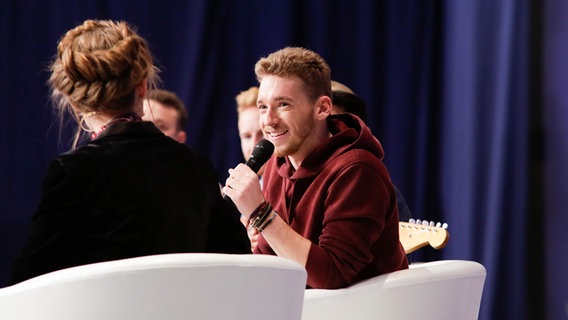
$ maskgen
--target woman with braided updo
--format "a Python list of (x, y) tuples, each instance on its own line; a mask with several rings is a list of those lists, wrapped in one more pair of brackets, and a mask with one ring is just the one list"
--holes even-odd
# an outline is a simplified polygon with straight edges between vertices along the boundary
[(239, 214), (233, 206), (222, 200), (217, 177), (210, 160), (205, 156), (166, 136), (150, 122), (142, 121), (143, 101), (149, 88), (155, 87), (158, 75), (146, 41), (124, 22), (88, 20), (64, 34), (58, 44), (57, 55), (50, 67), (51, 75), (49, 79), (53, 100), (61, 118), (69, 113), (77, 122), (77, 131), (72, 150), (61, 155), (52, 161), (43, 185), (41, 201), (33, 218), (31, 233), (19, 257), (15, 260), (9, 282), (13, 284), (51, 271), (91, 263), (155, 254), (189, 252), (250, 253), (250, 247), (245, 228), (239, 221)]

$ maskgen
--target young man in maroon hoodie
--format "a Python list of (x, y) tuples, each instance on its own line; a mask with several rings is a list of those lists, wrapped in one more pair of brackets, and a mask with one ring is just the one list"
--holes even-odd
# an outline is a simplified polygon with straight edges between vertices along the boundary
[(239, 210), (260, 233), (255, 253), (274, 254), (291, 259), (306, 267), (308, 275), (307, 285), (311, 288), (340, 288), (377, 275), (407, 268), (408, 264), (405, 253), (399, 241), (396, 196), (389, 174), (382, 160), (384, 155), (380, 144), (363, 121), (349, 114), (331, 115), (332, 106), (330, 68), (321, 56), (304, 48), (288, 47), (260, 59), (255, 66), (255, 73), (260, 84), (257, 104), (260, 114), (260, 125), (264, 136), (275, 145), (274, 155), (265, 166), (262, 191), (255, 172), (242, 163), (229, 171), (230, 175), (223, 190), (233, 201)]

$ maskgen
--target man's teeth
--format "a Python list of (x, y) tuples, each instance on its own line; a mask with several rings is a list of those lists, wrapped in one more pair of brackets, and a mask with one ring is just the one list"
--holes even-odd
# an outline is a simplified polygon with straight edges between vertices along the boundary
[(282, 131), (284, 132), (274, 132), (270, 133), (270, 136), (273, 137), (277, 137), (286, 133), (286, 131)]

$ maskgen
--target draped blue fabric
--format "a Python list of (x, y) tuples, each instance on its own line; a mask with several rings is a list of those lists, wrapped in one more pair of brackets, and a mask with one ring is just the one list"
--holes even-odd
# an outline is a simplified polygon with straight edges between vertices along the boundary
[(393, 180), (404, 195), (416, 218), (448, 222), (451, 238), (444, 250), (422, 249), (411, 255), (413, 262), (441, 259), (466, 259), (481, 262), (488, 271), (479, 319), (565, 319), (568, 308), (568, 243), (563, 236), (568, 217), (562, 206), (568, 191), (568, 171), (564, 167), (568, 159), (568, 19), (568, 3), (553, 0), (401, 1), (256, 0), (163, 2), (145, 0), (129, 1), (14, 1), (0, 1), (0, 247), (0, 286), (4, 285), (12, 260), (22, 245), (40, 196), (41, 184), (50, 159), (69, 148), (72, 125), (64, 123), (61, 130), (49, 103), (46, 68), (55, 51), (57, 41), (66, 31), (88, 18), (127, 20), (148, 40), (162, 72), (163, 87), (179, 94), (189, 110), (188, 144), (207, 153), (213, 160), (222, 183), (229, 168), (242, 161), (236, 126), (235, 94), (256, 84), (253, 68), (257, 59), (285, 46), (304, 46), (319, 53), (330, 63), (333, 78), (347, 85), (368, 102), (368, 123), (385, 148), (387, 165)]
[[(527, 87), (528, 77), (527, 63), (529, 51), (527, 6), (520, 2), (510, 1), (482, 2), (473, 1), (469, 2), (447, 2), (444, 31), (445, 37), (442, 89), (442, 113), (439, 162), (441, 167), (439, 180), (441, 211), (453, 230), (461, 230), (452, 234), (452, 245), (445, 250), (444, 256), (466, 257), (483, 262), (488, 272), (481, 318), (505, 319), (517, 317), (516, 305), (526, 305), (527, 289), (516, 280), (527, 277), (526, 266), (522, 262), (526, 245), (526, 214), (527, 179), (529, 92)], [(492, 310), (486, 307), (490, 302), (497, 303), (499, 310)]]
[(568, 193), (568, 137), (568, 21), (568, 3), (564, 1), (550, 1), (544, 9), (543, 19), (544, 23), (543, 46), (543, 71), (542, 83), (543, 87), (542, 112), (540, 116), (543, 120), (539, 133), (545, 137), (542, 146), (538, 151), (539, 156), (538, 160), (542, 166), (544, 201), (538, 211), (528, 213), (544, 218), (544, 239), (534, 239), (543, 244), (543, 258), (546, 262), (543, 277), (539, 277), (546, 286), (544, 293), (546, 298), (546, 319), (557, 319), (568, 318), (568, 252), (568, 242), (565, 237), (568, 224), (568, 215), (565, 204)]

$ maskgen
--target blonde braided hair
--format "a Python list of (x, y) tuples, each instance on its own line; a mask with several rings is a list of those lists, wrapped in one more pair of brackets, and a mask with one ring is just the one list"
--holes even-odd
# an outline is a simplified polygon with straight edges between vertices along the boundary
[[(71, 112), (79, 125), (81, 121), (81, 114), (93, 113), (103, 113), (109, 111), (132, 110), (136, 101), (136, 88), (146, 79), (149, 86), (155, 86), (158, 80), (158, 70), (153, 63), (153, 59), (146, 41), (140, 36), (125, 22), (121, 21), (117, 22), (108, 20), (86, 20), (84, 23), (68, 31), (60, 40), (57, 47), (57, 55), (50, 67), (51, 75), (48, 82), (51, 88), (51, 96), (61, 117), (67, 112)], [(80, 134), (80, 124), (74, 144), (75, 146)]]

